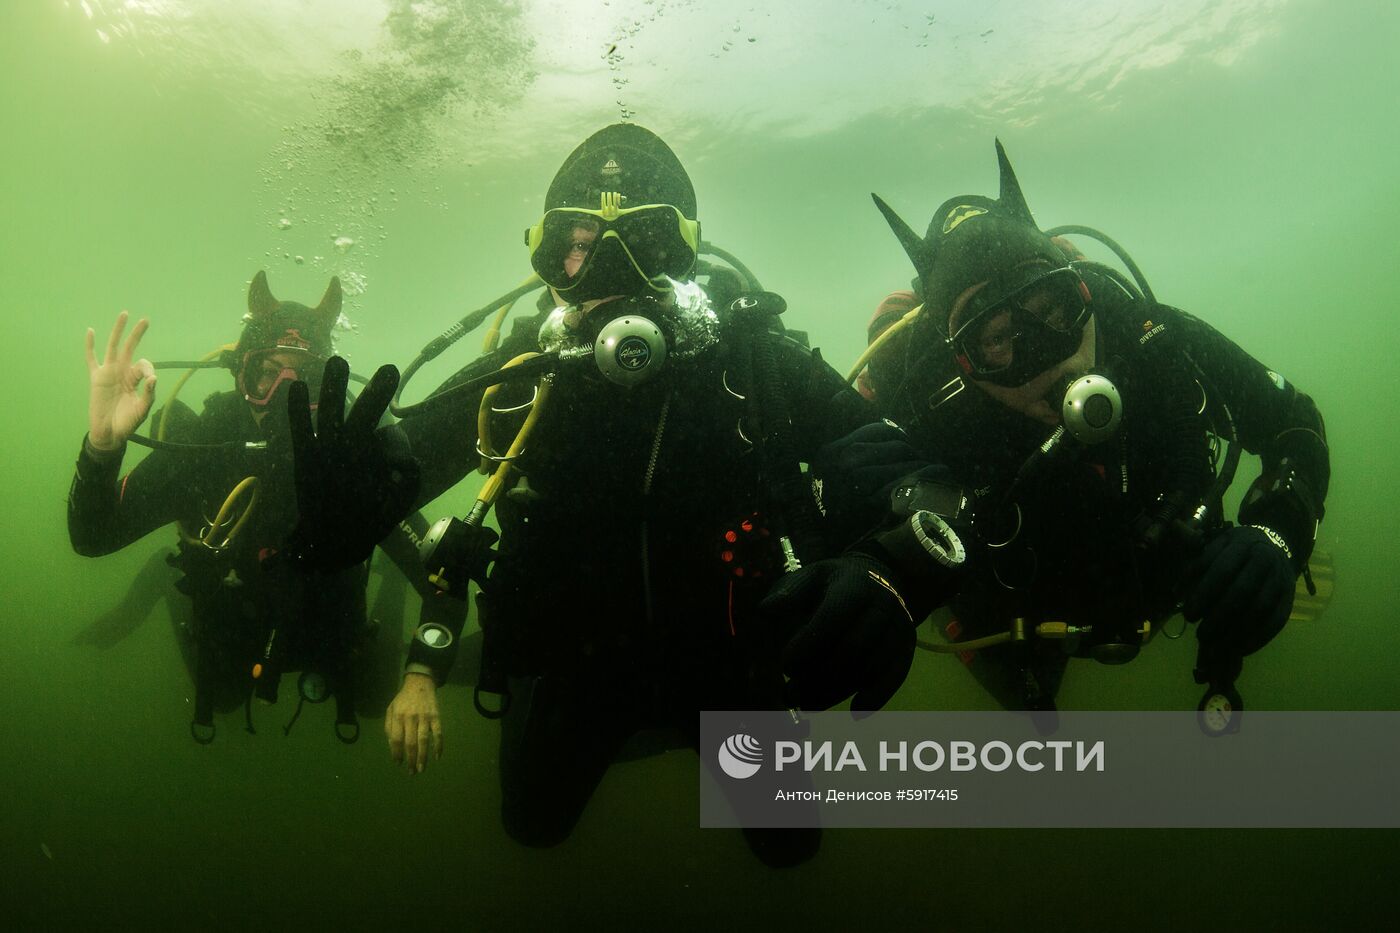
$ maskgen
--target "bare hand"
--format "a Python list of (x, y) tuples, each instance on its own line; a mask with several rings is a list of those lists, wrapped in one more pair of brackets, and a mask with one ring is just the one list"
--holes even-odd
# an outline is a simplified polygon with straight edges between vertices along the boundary
[(143, 358), (133, 363), (132, 358), (149, 323), (145, 318), (138, 322), (123, 345), (121, 340), (129, 315), (123, 310), (117, 318), (108, 340), (102, 361), (98, 361), (94, 353), (95, 333), (90, 327), (86, 334), (86, 358), (90, 376), (89, 441), (94, 447), (103, 450), (114, 450), (120, 447), (147, 417), (154, 399), (156, 380), (155, 370), (149, 360)]
[(421, 773), (427, 765), (430, 737), (435, 759), (440, 759), (443, 751), (443, 737), (436, 696), (436, 687), (432, 678), (424, 674), (410, 673), (405, 676), (403, 686), (386, 711), (385, 727), (392, 758), (396, 763), (407, 763), (410, 774)]

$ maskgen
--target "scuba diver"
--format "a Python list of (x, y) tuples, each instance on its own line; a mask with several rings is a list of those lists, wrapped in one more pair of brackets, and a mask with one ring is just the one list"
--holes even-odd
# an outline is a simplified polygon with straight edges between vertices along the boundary
[[(1244, 657), (1268, 644), (1288, 620), (1298, 576), (1306, 573), (1331, 474), (1323, 420), (1311, 399), (1201, 320), (1157, 301), (1136, 265), (1117, 243), (1088, 227), (1038, 229), (999, 141), (1000, 197), (958, 196), (944, 202), (921, 238), (876, 195), (875, 200), (917, 270), (921, 304), (885, 327), (885, 342), (868, 350), (877, 403), (892, 421), (864, 428), (823, 451), (813, 469), (823, 480), (830, 519), (865, 528), (925, 509), (958, 528), (969, 550), (945, 634), (953, 644), (923, 646), (960, 653), (979, 679), (1006, 708), (1050, 711), (1069, 656), (1125, 663), (1179, 610), (1198, 627), (1197, 682), (1208, 686), (1200, 707), (1202, 729), (1212, 735), (1237, 730), (1242, 703), (1234, 685)], [(1263, 469), (1242, 500), (1237, 525), (1224, 521), (1222, 502), (1243, 448), (1261, 457)], [(931, 564), (917, 554), (885, 554), (889, 579), (916, 597)], [(1098, 237), (1120, 256), (1133, 278), (1085, 258), (1058, 234)], [(774, 612), (811, 608), (780, 592), (772, 599)], [(910, 598), (918, 621), (938, 603)]]
[[(436, 523), (424, 546), (425, 562), (442, 590), (463, 600), (473, 579), (484, 640), (476, 703), (481, 713), (502, 719), (500, 764), (503, 822), (510, 836), (524, 845), (552, 846), (568, 837), (609, 764), (636, 748), (628, 740), (666, 730), (694, 748), (703, 709), (785, 709), (778, 634), (755, 611), (758, 601), (784, 569), (826, 553), (825, 531), (801, 466), (823, 445), (870, 419), (868, 406), (818, 355), (795, 340), (778, 318), (786, 305), (735, 261), (732, 268), (702, 265), (695, 192), (677, 156), (662, 140), (641, 126), (617, 123), (590, 136), (568, 156), (547, 190), (543, 216), (524, 235), (535, 277), (492, 308), (541, 283), (549, 289), (539, 315), (521, 320), (501, 345), (459, 371), (421, 403), (396, 408), (421, 468), (420, 504), (431, 500), (478, 466), (490, 474), (468, 516)], [(413, 640), (397, 721), (386, 723), (394, 757), (421, 771), (437, 738), (435, 691), (452, 663), (455, 639), (435, 632)], [(770, 865), (796, 864), (816, 852), (817, 832), (758, 830), (745, 833), (756, 854)], [(449, 331), (405, 370), (405, 380), (451, 339)], [(718, 308), (697, 279), (703, 275), (728, 301)], [(493, 504), (500, 535), (482, 522)], [(814, 682), (828, 673), (814, 669), (794, 679)]]
[[(406, 504), (416, 491), (416, 468), (400, 438), (395, 452), (393, 431), (374, 431), (398, 380), (393, 367), (382, 369), (342, 420), (348, 373), (342, 361), (328, 362), (342, 301), (339, 280), (334, 278), (316, 308), (274, 298), (262, 271), (252, 279), (241, 338), (197, 363), (168, 364), (177, 367), (231, 369), (237, 390), (210, 395), (199, 415), (173, 397), (155, 416), (155, 439), (136, 435), (154, 402), (157, 364), (133, 359), (149, 323), (142, 319), (123, 343), (127, 314), (118, 317), (99, 362), (89, 328), (86, 351), (91, 386), (89, 424), (68, 500), (68, 527), (73, 548), (84, 557), (109, 554), (174, 521), (179, 529), (178, 549), (169, 562), (180, 576), (174, 586), (192, 601), (191, 612), (172, 612), (180, 648), (196, 687), (191, 736), (204, 745), (215, 738), (214, 715), (244, 706), (247, 729), (253, 731), (252, 696), (275, 703), (282, 673), (300, 672), (297, 709), (283, 731), (289, 731), (305, 703), (336, 699), (336, 735), (348, 744), (358, 737), (357, 712), (378, 716), (394, 691), (402, 634), (376, 631), (366, 622), (367, 549), (359, 550), (344, 535), (345, 524), (382, 539), (381, 547), (412, 581), (423, 577), (415, 542), (428, 530), (420, 515), (391, 520), (346, 503), (332, 516), (318, 512), (317, 469), (351, 474), (355, 483), (383, 483), (375, 498)], [(106, 618), (80, 641), (107, 645), (123, 636), (133, 623)], [(117, 478), (128, 439), (156, 448), (124, 477)], [(125, 600), (142, 617), (152, 601), (146, 591), (170, 578), (146, 568), (142, 593)], [(424, 585), (426, 615), (459, 616), (462, 611)], [(311, 427), (307, 383), (320, 389), (319, 433)], [(288, 407), (300, 392), (303, 410)]]

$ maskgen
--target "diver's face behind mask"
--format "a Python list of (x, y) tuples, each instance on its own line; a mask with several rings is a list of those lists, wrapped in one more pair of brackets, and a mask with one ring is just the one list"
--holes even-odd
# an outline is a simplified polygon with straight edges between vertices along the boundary
[(674, 206), (657, 204), (621, 209), (605, 195), (603, 209), (556, 208), (547, 212), (540, 222), (526, 232), (532, 266), (543, 281), (568, 302), (576, 303), (605, 297), (667, 291), (667, 278), (684, 279), (694, 267), (699, 240), (699, 223), (687, 219)]
[(256, 415), (275, 408), (277, 400), (282, 400), (281, 407), (285, 408), (286, 394), (294, 381), (302, 381), (307, 383), (312, 410), (316, 408), (315, 400), (319, 398), (321, 381), (326, 360), (306, 350), (282, 347), (275, 347), (246, 353), (237, 381), (238, 387)]
[(1089, 295), (1082, 279), (1072, 265), (1035, 272), (1008, 290), (992, 282), (980, 289), (954, 317), (955, 327), (947, 339), (964, 374), (1002, 386), (1020, 386), (1076, 353), (1089, 315)]

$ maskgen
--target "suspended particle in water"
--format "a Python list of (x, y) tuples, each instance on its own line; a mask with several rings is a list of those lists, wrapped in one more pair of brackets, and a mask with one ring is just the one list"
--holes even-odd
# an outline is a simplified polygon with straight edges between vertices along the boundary
[(291, 220), (284, 216), (278, 222), (279, 229), (284, 230), (291, 228), (293, 224)]
[(364, 293), (367, 287), (367, 279), (363, 274), (353, 270), (345, 270), (341, 274), (344, 289), (349, 296), (357, 296)]
[(752, 36), (747, 38), (748, 43), (754, 43), (758, 42), (757, 37), (752, 37)]
[(294, 262), (299, 265), (303, 265), (305, 261), (303, 255), (296, 255), (294, 258)]
[(342, 253), (348, 252), (354, 246), (356, 241), (352, 238), (347, 236), (339, 236), (334, 238), (333, 243), (336, 249)]

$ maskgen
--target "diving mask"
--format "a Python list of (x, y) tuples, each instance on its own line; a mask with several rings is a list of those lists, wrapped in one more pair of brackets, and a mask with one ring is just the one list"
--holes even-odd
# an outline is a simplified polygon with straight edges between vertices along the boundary
[[(965, 375), (1006, 386), (1020, 385), (1072, 355), (1078, 349), (1085, 324), (1090, 314), (1088, 289), (1072, 264), (1040, 273), (1008, 290), (989, 286), (973, 298), (959, 325), (946, 339)], [(990, 298), (978, 301), (984, 293)]]
[(315, 399), (319, 398), (321, 380), (326, 360), (304, 349), (289, 347), (273, 347), (245, 353), (237, 380), (238, 389), (250, 404), (260, 407), (268, 406), (281, 390), (297, 380), (307, 383), (312, 409), (316, 407)]
[(684, 279), (694, 267), (699, 245), (699, 222), (686, 218), (677, 207), (663, 203), (622, 208), (623, 196), (614, 192), (604, 192), (599, 210), (566, 207), (547, 210), (540, 222), (527, 230), (524, 238), (530, 250), (532, 267), (545, 283), (574, 302), (616, 293), (617, 284), (609, 282), (599, 291), (599, 280), (633, 272), (657, 291), (667, 290), (664, 278)]

